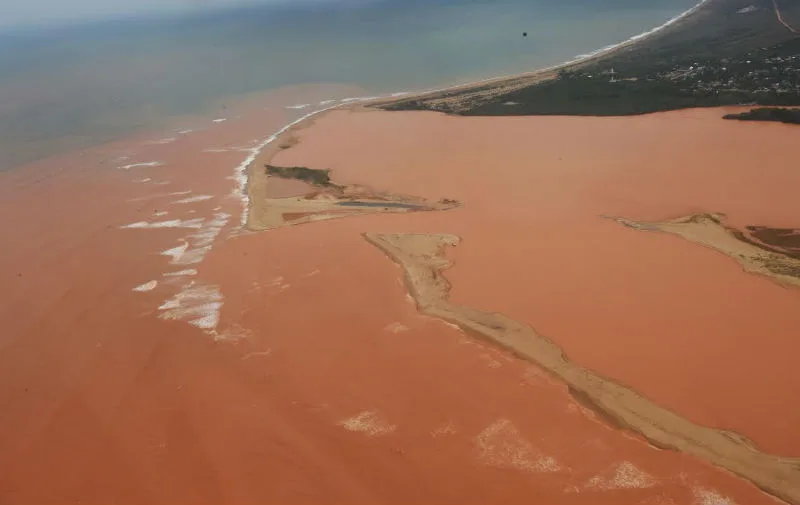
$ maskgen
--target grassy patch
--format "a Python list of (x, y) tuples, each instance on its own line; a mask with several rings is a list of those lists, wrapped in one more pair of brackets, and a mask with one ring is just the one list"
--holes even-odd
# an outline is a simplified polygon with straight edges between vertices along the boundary
[(287, 167), (281, 167), (267, 164), (265, 167), (268, 175), (289, 179), (293, 179), (300, 180), (319, 187), (337, 187), (330, 180), (330, 169), (313, 169), (306, 167), (297, 166)]

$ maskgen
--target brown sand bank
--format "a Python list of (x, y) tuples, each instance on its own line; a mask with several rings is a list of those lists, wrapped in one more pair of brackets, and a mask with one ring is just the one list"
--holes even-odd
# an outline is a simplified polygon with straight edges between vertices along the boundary
[(575, 398), (604, 416), (614, 425), (640, 433), (656, 446), (696, 455), (746, 478), (771, 494), (793, 503), (800, 502), (800, 459), (777, 457), (759, 452), (750, 441), (729, 432), (699, 426), (661, 407), (634, 391), (573, 363), (557, 345), (531, 328), (503, 315), (450, 304), (447, 299), (451, 287), (442, 274), (451, 264), (446, 258), (446, 249), (457, 245), (459, 240), (457, 236), (437, 234), (367, 234), (364, 239), (380, 249), (403, 268), (406, 286), (411, 292), (420, 311), (456, 325), (468, 333), (498, 345), (524, 359), (535, 363), (567, 384), (571, 393)]
[(793, 361), (800, 292), (783, 289), (766, 278), (744, 273), (740, 265), (722, 254), (674, 236), (636, 233), (600, 216), (618, 215), (651, 222), (706, 211), (724, 212), (733, 226), (760, 225), (793, 228), (799, 208), (792, 192), (800, 177), (788, 161), (793, 131), (780, 125), (730, 125), (720, 120), (721, 110), (687, 111), (632, 118), (545, 118), (463, 119), (427, 113), (331, 113), (301, 135), (301, 144), (276, 156), (276, 163), (333, 168), (339, 181), (433, 198), (444, 193), (465, 203), (457, 212), (429, 214), (417, 229), (382, 223), (373, 232), (445, 232), (460, 236), (464, 242), (451, 254), (456, 264), (447, 274), (453, 285), (452, 303), (501, 313), (529, 325), (561, 346), (573, 361), (629, 387), (699, 425), (742, 433), (766, 453), (788, 456), (800, 455), (800, 408), (792, 400), (800, 384)]
[[(219, 344), (230, 352), (230, 368), (219, 368), (211, 381), (223, 383), (210, 392), (204, 405), (226, 405), (231, 411), (198, 428), (197, 435), (221, 456), (240, 492), (253, 500), (301, 503), (528, 503), (533, 495), (547, 503), (592, 504), (689, 503), (775, 503), (750, 484), (689, 455), (656, 449), (638, 438), (613, 429), (573, 399), (565, 386), (535, 367), (417, 311), (402, 282), (403, 272), (361, 237), (363, 230), (435, 231), (445, 222), (437, 218), (466, 212), (460, 211), (364, 215), (240, 236), (213, 249), (204, 267), (209, 282), (219, 282), (228, 299), (222, 313), (221, 328), (234, 323), (245, 329), (238, 340)], [(235, 491), (222, 481), (219, 493)]]

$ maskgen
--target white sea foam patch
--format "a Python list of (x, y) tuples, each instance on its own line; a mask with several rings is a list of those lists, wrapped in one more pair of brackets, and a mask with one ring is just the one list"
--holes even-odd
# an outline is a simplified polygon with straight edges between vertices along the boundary
[(214, 197), (210, 195), (197, 195), (195, 196), (189, 197), (179, 200), (172, 202), (174, 204), (185, 204), (199, 202), (211, 199)]
[(655, 479), (628, 461), (624, 461), (615, 467), (613, 476), (610, 478), (599, 476), (592, 477), (588, 482), (585, 487), (607, 490), (620, 489), (643, 489), (651, 487), (656, 484)]
[(346, 430), (354, 432), (359, 432), (371, 437), (375, 437), (389, 434), (395, 430), (396, 426), (391, 424), (381, 417), (378, 412), (374, 411), (365, 411), (353, 417), (340, 421), (338, 424)]
[(312, 104), (305, 103), (307, 104), (300, 104), (288, 106), (284, 107), (287, 109), (292, 109), (297, 110), (306, 108), (310, 106)]
[(223, 297), (218, 285), (207, 285), (191, 282), (171, 298), (158, 307), (160, 313), (159, 317), (166, 320), (176, 320), (185, 321), (194, 326), (212, 334), (219, 323), (220, 311), (223, 305)]
[(180, 271), (164, 273), (164, 277), (173, 277), (194, 276), (199, 272), (195, 269), (185, 269)]
[(172, 258), (170, 263), (174, 265), (191, 265), (200, 263), (211, 249), (214, 242), (229, 221), (230, 215), (223, 212), (218, 212), (214, 214), (213, 218), (205, 220), (201, 219), (202, 225), (198, 227), (198, 231), (185, 238), (182, 244), (162, 252), (161, 254)]
[(324, 100), (319, 102), (318, 105), (323, 106), (331, 104), (335, 102), (336, 100), (331, 99), (329, 100)]
[(135, 287), (134, 286), (133, 291), (138, 292), (146, 292), (151, 291), (157, 287), (159, 281), (153, 280)]
[(188, 242), (184, 242), (181, 245), (161, 252), (161, 255), (168, 256), (172, 257), (172, 261), (174, 262), (180, 259), (185, 253), (189, 246)]
[(142, 179), (137, 179), (132, 182), (139, 183), (146, 183), (151, 181), (151, 179), (149, 178), (140, 178)]
[(227, 118), (218, 118), (211, 121), (214, 123), (221, 123), (227, 121)]
[(175, 132), (179, 135), (185, 135), (187, 134), (196, 131), (193, 129), (185, 129)]
[(693, 493), (695, 498), (695, 502), (699, 505), (736, 505), (734, 501), (727, 497), (721, 495), (714, 490), (701, 488), (694, 488)]
[(170, 228), (184, 228), (197, 229), (202, 228), (204, 219), (200, 218), (195, 219), (183, 220), (174, 220), (151, 222), (142, 221), (126, 225), (119, 227), (122, 229), (147, 229)]
[(119, 168), (124, 170), (128, 170), (134, 168), (151, 167), (155, 167), (162, 166), (164, 162), (156, 161), (150, 161), (148, 162), (142, 162), (129, 164), (120, 166)]
[(167, 215), (169, 213), (166, 211), (157, 211), (153, 213), (154, 218), (155, 217), (162, 217)]
[(178, 139), (175, 137), (168, 137), (164, 138), (148, 142), (149, 144), (154, 145), (159, 145), (171, 143), (176, 141)]
[(554, 472), (562, 469), (555, 459), (543, 454), (524, 438), (509, 419), (499, 419), (488, 427), (475, 438), (475, 442), (479, 460), (489, 466), (500, 468), (511, 468), (519, 470), (535, 472)]

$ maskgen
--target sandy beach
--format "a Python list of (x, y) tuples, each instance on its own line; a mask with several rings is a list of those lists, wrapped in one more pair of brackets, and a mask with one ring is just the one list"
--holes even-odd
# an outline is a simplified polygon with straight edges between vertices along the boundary
[[(741, 109), (696, 109), (629, 117), (458, 117), (430, 112), (389, 112), (363, 107), (362, 91), (351, 86), (307, 85), (227, 100), (219, 116), (183, 118), (172, 128), (48, 159), (0, 175), (1, 222), (0, 275), (7, 283), (0, 297), (0, 406), (0, 502), (12, 504), (116, 503), (123, 504), (531, 503), (634, 505), (752, 505), (800, 502), (800, 419), (797, 329), (800, 325), (800, 246), (794, 246), (800, 205), (794, 193), (800, 181), (791, 159), (798, 132), (790, 125), (722, 121), (721, 116)], [(264, 166), (308, 170), (283, 179)], [(551, 75), (553, 69), (521, 77), (525, 82)]]

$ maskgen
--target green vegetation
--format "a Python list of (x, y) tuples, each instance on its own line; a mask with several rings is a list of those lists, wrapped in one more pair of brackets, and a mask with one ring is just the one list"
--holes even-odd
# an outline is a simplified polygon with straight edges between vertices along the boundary
[[(711, 0), (691, 16), (649, 38), (595, 59), (570, 65), (560, 72), (557, 78), (520, 87), (504, 93), (482, 93), (480, 88), (463, 89), (397, 101), (383, 107), (390, 110), (432, 110), (463, 115), (490, 116), (521, 115), (630, 115), (685, 108), (736, 105), (789, 106), (800, 105), (800, 39), (777, 21), (772, 0)], [(778, 0), (784, 20), (797, 24), (800, 20), (800, 2)]]
[(800, 105), (800, 37), (766, 48), (761, 48), (730, 58), (701, 58), (691, 57), (677, 58), (668, 64), (648, 62), (639, 66), (625, 65), (623, 71), (607, 64), (600, 63), (576, 71), (562, 71), (558, 78), (503, 95), (500, 99), (481, 104), (460, 113), (467, 115), (630, 115), (685, 108), (748, 104), (763, 105)]
[(792, 124), (800, 124), (800, 109), (776, 108), (756, 108), (746, 112), (735, 114), (729, 114), (722, 117), (725, 119), (743, 120), (756, 121), (773, 121)]
[(313, 169), (305, 167), (296, 166), (290, 167), (281, 167), (267, 164), (265, 167), (268, 175), (289, 179), (293, 179), (300, 180), (319, 187), (337, 187), (330, 180), (330, 170), (326, 169)]

